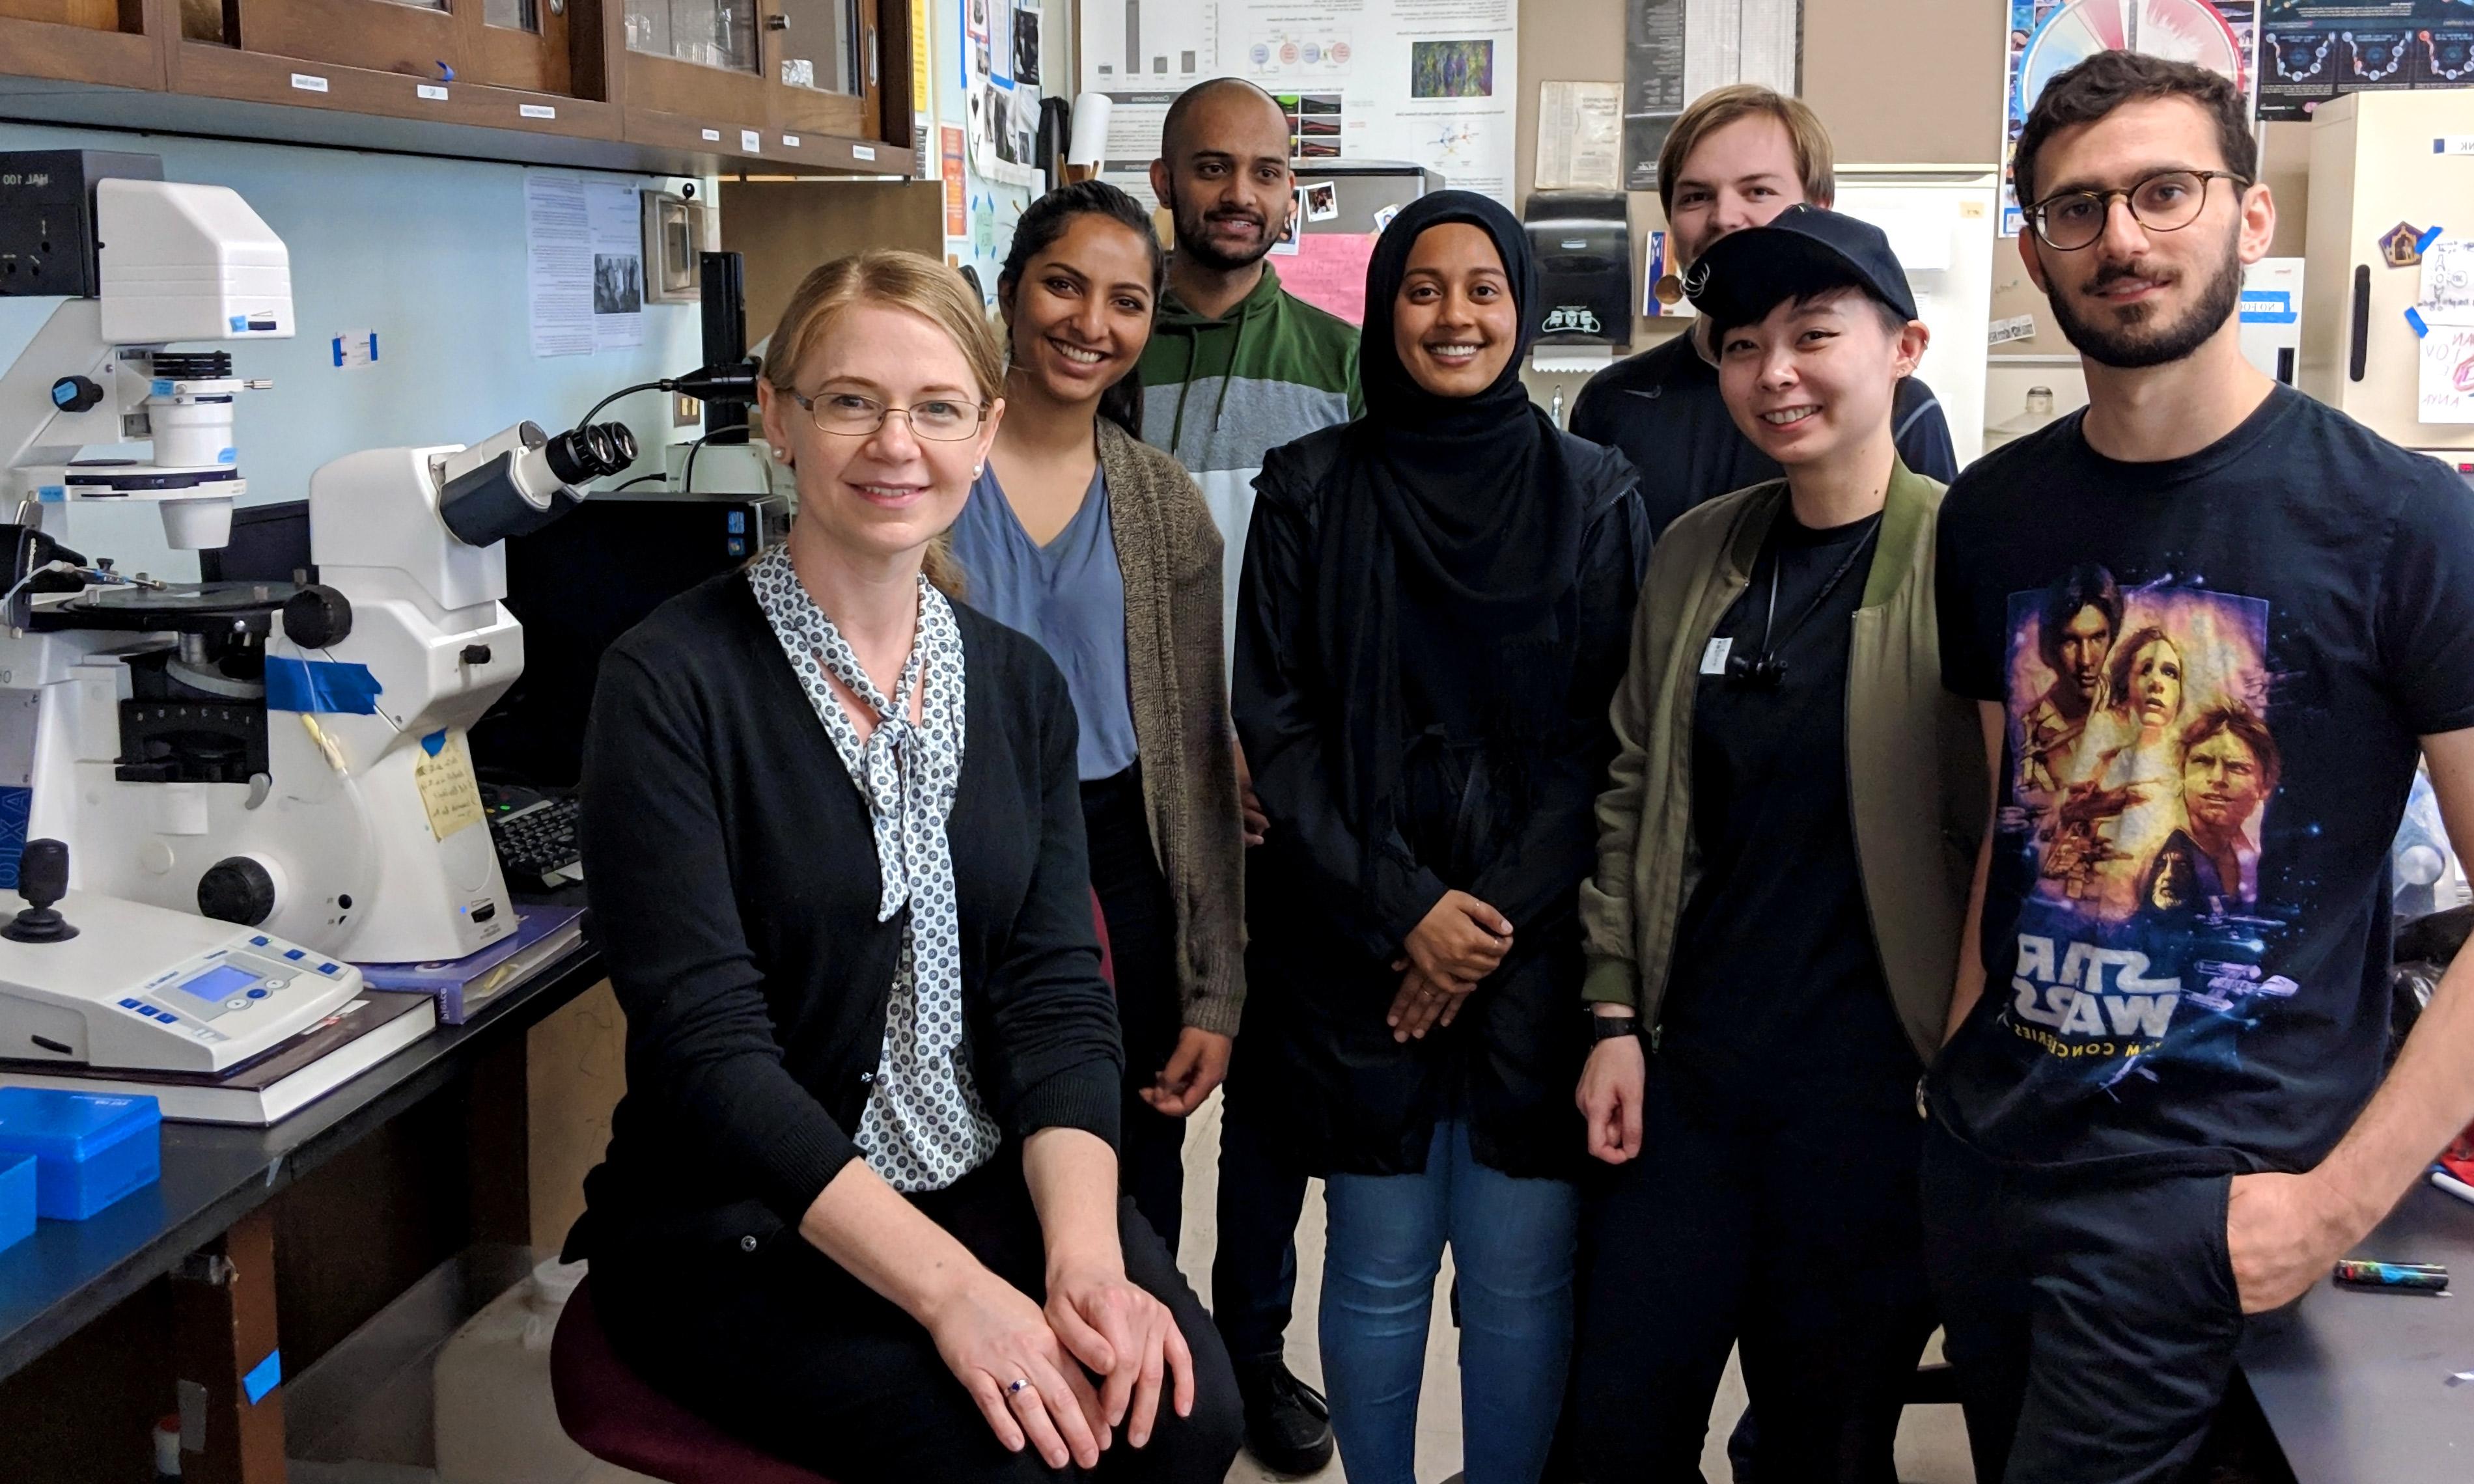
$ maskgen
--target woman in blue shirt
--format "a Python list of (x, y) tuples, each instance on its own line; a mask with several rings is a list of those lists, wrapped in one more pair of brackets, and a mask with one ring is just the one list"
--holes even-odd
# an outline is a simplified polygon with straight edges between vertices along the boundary
[(1079, 726), (1079, 766), (1093, 880), (1111, 947), (1126, 1050), (1123, 1183), (1174, 1254), (1181, 1210), (1183, 1121), (1225, 1075), (1243, 997), (1240, 808), (1223, 661), (1220, 536), (1185, 469), (1133, 436), (1141, 401), (1134, 368), (1148, 341), (1164, 265), (1145, 212), (1119, 188), (1097, 181), (1067, 186), (1035, 202), (1019, 222), (998, 286), (1007, 328), (1007, 413), (951, 538), (972, 606), (1039, 640), (1065, 674)]

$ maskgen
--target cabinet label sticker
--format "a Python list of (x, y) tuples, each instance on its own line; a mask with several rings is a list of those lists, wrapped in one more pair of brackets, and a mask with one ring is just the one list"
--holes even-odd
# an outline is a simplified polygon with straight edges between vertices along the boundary
[(296, 89), (319, 93), (327, 93), (329, 89), (328, 82), (325, 77), (297, 73), (293, 73), (290, 77), (291, 86)]
[(529, 104), (521, 104), (520, 108), (520, 116), (529, 119), (556, 119), (556, 108), (551, 106)]

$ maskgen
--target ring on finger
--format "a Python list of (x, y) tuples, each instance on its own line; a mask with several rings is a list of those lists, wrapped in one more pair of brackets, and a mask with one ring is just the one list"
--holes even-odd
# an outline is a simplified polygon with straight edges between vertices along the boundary
[(1017, 1397), (1029, 1389), (1032, 1383), (1026, 1377), (1018, 1377), (1007, 1385), (1007, 1390), (1009, 1397)]

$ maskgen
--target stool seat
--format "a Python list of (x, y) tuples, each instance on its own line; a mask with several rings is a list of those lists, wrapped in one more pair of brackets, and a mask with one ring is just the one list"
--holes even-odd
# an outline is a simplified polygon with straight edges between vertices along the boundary
[(652, 1388), (620, 1360), (598, 1323), (588, 1277), (577, 1284), (561, 1314), (552, 1341), (551, 1382), (558, 1418), (569, 1438), (594, 1457), (671, 1484), (833, 1484), (822, 1475), (783, 1462), (724, 1432)]

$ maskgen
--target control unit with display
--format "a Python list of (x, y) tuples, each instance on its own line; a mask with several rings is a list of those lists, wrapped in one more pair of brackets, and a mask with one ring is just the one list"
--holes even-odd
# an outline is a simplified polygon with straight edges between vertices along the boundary
[(352, 965), (252, 928), (97, 894), (71, 891), (58, 897), (28, 890), (34, 903), (0, 938), (0, 1058), (20, 1064), (48, 1062), (135, 1071), (219, 1073), (253, 1059), (320, 1022), (361, 993), (363, 976)]

